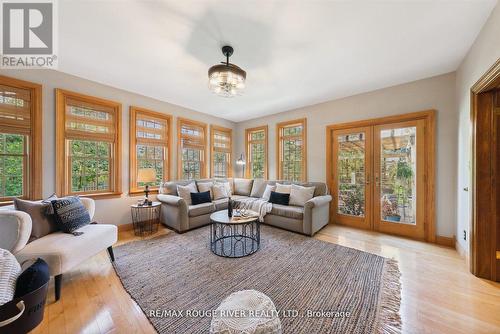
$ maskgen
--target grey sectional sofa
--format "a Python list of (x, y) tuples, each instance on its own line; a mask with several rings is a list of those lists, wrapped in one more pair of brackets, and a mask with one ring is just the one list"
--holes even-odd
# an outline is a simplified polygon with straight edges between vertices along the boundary
[[(314, 197), (305, 203), (304, 207), (273, 204), (272, 211), (265, 216), (264, 223), (270, 225), (307, 235), (312, 236), (329, 222), (329, 205), (332, 199), (328, 192), (326, 184), (322, 182), (308, 182), (304, 183), (292, 182), (299, 185), (308, 186), (315, 186)], [(221, 199), (197, 205), (189, 205), (177, 194), (177, 185), (186, 185), (194, 181), (183, 180), (166, 182), (160, 188), (160, 192), (157, 198), (162, 204), (161, 215), (161, 222), (165, 225), (180, 233), (209, 224), (211, 213), (227, 208), (227, 199)], [(267, 184), (273, 185), (277, 183), (288, 184), (293, 183), (288, 181), (269, 181), (257, 179), (230, 179), (224, 180), (205, 179), (196, 181), (197, 185), (201, 183), (215, 181), (229, 181), (233, 192), (232, 199), (236, 200), (249, 197), (261, 198)]]

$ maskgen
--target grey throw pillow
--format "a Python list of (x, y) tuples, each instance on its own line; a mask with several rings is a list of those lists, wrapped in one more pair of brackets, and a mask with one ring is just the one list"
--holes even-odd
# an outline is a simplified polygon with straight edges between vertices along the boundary
[(54, 232), (58, 230), (53, 214), (49, 214), (52, 210), (52, 205), (50, 202), (40, 201), (32, 201), (15, 198), (14, 201), (14, 205), (17, 210), (25, 212), (30, 215), (32, 222), (32, 228), (31, 235), (29, 241), (30, 242)]
[(66, 233), (70, 233), (75, 235), (79, 235), (80, 233), (75, 231), (86, 225), (90, 224), (91, 220), (88, 211), (80, 200), (78, 196), (71, 196), (51, 201), (54, 210), (55, 220), (57, 225), (60, 230)]

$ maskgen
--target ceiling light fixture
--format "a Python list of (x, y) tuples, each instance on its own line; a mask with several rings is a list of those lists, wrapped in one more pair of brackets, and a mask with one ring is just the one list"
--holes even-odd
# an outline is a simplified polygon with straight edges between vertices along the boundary
[(246, 72), (242, 69), (234, 64), (229, 63), (229, 58), (233, 53), (234, 49), (230, 46), (222, 46), (222, 53), (226, 58), (226, 62), (221, 62), (221, 64), (212, 66), (208, 71), (209, 83), (209, 87), (211, 91), (220, 96), (227, 97), (232, 97), (237, 95), (241, 95), (242, 90), (245, 88)]

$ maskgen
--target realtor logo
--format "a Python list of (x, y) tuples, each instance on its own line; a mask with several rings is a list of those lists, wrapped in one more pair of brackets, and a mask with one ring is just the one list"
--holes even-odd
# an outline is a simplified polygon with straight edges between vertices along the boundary
[(35, 2), (24, 2), (13, 0), (13, 1), (2, 1), (2, 35), (2, 50), (1, 67), (10, 68), (55, 68), (57, 58), (55, 55), (55, 2), (50, 0)]

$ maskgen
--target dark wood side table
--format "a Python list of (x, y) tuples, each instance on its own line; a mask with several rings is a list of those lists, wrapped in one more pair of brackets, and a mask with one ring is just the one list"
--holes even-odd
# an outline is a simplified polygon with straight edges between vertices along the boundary
[(160, 218), (161, 202), (153, 202), (152, 205), (145, 205), (141, 206), (137, 204), (131, 205), (131, 211), (134, 230), (134, 234), (141, 237), (153, 234), (157, 232), (158, 230)]

